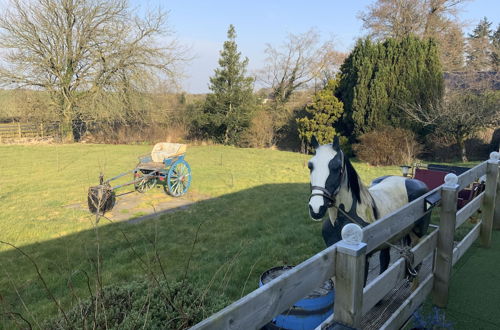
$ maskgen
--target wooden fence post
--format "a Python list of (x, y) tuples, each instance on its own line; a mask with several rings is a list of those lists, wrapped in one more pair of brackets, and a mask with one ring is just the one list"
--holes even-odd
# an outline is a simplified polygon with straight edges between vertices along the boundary
[(441, 192), (441, 208), (435, 265), (434, 276), (435, 276), (433, 290), (433, 303), (440, 308), (446, 308), (448, 301), (449, 287), (452, 267), (454, 236), (456, 223), (456, 219), (458, 192), (458, 178), (454, 173), (450, 173), (445, 176), (445, 183), (442, 187)]
[(337, 244), (337, 251), (335, 272), (335, 293), (334, 316), (334, 321), (353, 328), (359, 328), (362, 320), (362, 301), (365, 269), (366, 251), (367, 246), (364, 242), (353, 243), (349, 243), (344, 239)]
[(497, 187), (498, 175), (499, 170), (498, 165), (499, 161), (498, 161), (496, 152), (492, 152), (490, 155), (490, 158), (487, 163), (486, 176), (485, 193), (482, 206), (481, 205), (482, 217), (482, 223), (480, 235), (481, 240), (481, 244), (485, 247), (489, 247), (491, 244), (491, 233), (493, 226), (493, 221), (494, 213), (497, 208), (495, 205)]
[(18, 135), (20, 139), (22, 137), (21, 126), (19, 122), (18, 125)]
[[(500, 229), (500, 161), (499, 164), (499, 168), (498, 170), (499, 172), (497, 180), (496, 192), (496, 196), (494, 204), (493, 229), (494, 227), (495, 231)], [(499, 152), (493, 153), (489, 156), (495, 159), (498, 161), (500, 158), (500, 149)]]

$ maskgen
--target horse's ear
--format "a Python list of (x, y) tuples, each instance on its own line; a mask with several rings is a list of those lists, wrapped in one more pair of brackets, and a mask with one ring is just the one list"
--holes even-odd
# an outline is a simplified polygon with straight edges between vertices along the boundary
[(317, 149), (319, 146), (319, 144), (315, 136), (313, 135), (311, 139), (311, 146), (315, 149)]
[(332, 146), (334, 150), (338, 152), (340, 149), (339, 137), (336, 134), (334, 137)]

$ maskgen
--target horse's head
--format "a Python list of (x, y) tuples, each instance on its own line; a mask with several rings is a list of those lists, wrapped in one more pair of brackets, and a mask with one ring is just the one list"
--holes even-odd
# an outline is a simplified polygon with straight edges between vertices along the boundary
[(316, 150), (314, 157), (309, 161), (308, 166), (310, 170), (311, 195), (309, 201), (309, 212), (312, 219), (318, 221), (323, 218), (328, 208), (334, 205), (336, 196), (340, 189), (344, 176), (345, 168), (344, 157), (343, 153), (340, 149), (338, 136), (335, 136), (333, 143), (320, 146), (313, 135), (312, 141), (312, 145)]

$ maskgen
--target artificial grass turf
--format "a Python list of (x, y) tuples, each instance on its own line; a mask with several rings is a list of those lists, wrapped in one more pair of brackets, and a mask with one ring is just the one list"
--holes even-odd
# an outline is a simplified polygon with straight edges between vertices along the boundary
[(429, 329), (450, 329), (467, 330), (471, 329), (490, 330), (500, 329), (500, 288), (497, 284), (500, 280), (500, 265), (497, 261), (500, 256), (500, 231), (492, 231), (492, 245), (488, 248), (481, 247), (478, 241), (474, 243), (453, 268), (447, 308), (439, 309), (432, 306), (432, 296), (428, 297), (424, 304), (404, 329), (412, 329), (423, 326)]
[(471, 248), (454, 267), (452, 275), (449, 299), (449, 304), (446, 310), (446, 319), (451, 322), (454, 329), (500, 329), (500, 231), (493, 231), (492, 236), (492, 244), (490, 248), (481, 248), (477, 242)]

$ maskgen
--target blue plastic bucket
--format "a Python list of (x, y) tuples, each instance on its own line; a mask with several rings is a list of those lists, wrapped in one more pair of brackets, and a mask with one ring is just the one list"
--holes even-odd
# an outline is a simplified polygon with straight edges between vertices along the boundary
[[(300, 330), (313, 329), (317, 327), (333, 313), (333, 309), (335, 294), (332, 280), (328, 280), (319, 288), (310, 293), (309, 295), (298, 301), (289, 309), (276, 316), (273, 321), (266, 325), (265, 329), (279, 329)], [(280, 275), (293, 268), (293, 266), (281, 266), (272, 268), (263, 273), (260, 278), (259, 286), (263, 285), (280, 276)]]

